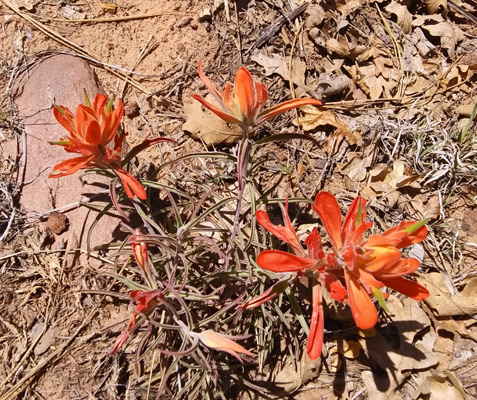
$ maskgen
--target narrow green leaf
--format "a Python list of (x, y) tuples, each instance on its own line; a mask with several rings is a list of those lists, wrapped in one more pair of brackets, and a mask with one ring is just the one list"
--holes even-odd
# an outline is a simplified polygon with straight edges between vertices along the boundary
[(381, 292), (378, 288), (374, 287), (372, 289), (374, 295), (383, 309), (387, 312), (389, 312), (385, 301), (383, 296)]
[(109, 114), (109, 113), (112, 109), (114, 101), (114, 96), (111, 96), (111, 99), (109, 100), (107, 105), (104, 111), (106, 116), (107, 115)]
[(87, 94), (86, 88), (85, 90), (84, 88), (85, 103), (88, 107), (92, 108), (92, 104)]
[(427, 218), (420, 221), (419, 221), (404, 230), (409, 234), (411, 234), (413, 233), (424, 225), (429, 221), (429, 218)]
[(66, 111), (60, 106), (59, 105), (55, 105), (55, 107), (61, 114), (65, 115)]

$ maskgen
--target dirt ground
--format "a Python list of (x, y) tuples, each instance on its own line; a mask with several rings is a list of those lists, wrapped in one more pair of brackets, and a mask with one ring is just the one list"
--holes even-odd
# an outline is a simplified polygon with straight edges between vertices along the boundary
[[(155, 355), (139, 358), (140, 337), (133, 338), (118, 356), (108, 355), (117, 336), (125, 328), (132, 309), (125, 288), (103, 273), (115, 271), (117, 259), (101, 249), (88, 258), (82, 245), (73, 246), (68, 231), (64, 235), (68, 248), (47, 222), (50, 211), (27, 216), (29, 198), (22, 197), (18, 161), (6, 154), (7, 142), (22, 136), (26, 116), (18, 109), (19, 83), (32, 65), (58, 53), (76, 56), (89, 63), (103, 92), (124, 100), (126, 112), (123, 122), (129, 148), (152, 136), (173, 137), (178, 145), (149, 148), (139, 156), (134, 168), (143, 175), (169, 160), (208, 150), (232, 154), (237, 150), (230, 125), (196, 126), (203, 109), (193, 105), (192, 94), (207, 92), (196, 72), (199, 58), (213, 82), (231, 81), (241, 64), (269, 88), (269, 105), (293, 97), (322, 98), (327, 110), (318, 116), (308, 109), (284, 114), (252, 132), (256, 141), (275, 134), (308, 134), (316, 141), (294, 140), (267, 143), (253, 154), (258, 171), (253, 181), (260, 194), (272, 189), (271, 198), (311, 198), (325, 188), (347, 203), (357, 191), (372, 201), (375, 228), (382, 231), (406, 218), (429, 218), (430, 236), (422, 246), (412, 247), (410, 255), (424, 260), (416, 279), (432, 292), (428, 301), (390, 300), (395, 318), (382, 314), (376, 335), (366, 343), (357, 331), (342, 326), (336, 309), (329, 308), (323, 362), (311, 366), (305, 356), (293, 361), (284, 356), (258, 373), (256, 364), (244, 366), (240, 373), (260, 388), (231, 383), (225, 398), (362, 399), (476, 399), (477, 332), (475, 323), (477, 292), (475, 248), (477, 244), (476, 174), (477, 154), (475, 123), (477, 52), (477, 14), (471, 1), (312, 1), (296, 16), (292, 12), (306, 1), (229, 1), (169, 0), (67, 1), (1, 0), (0, 65), (2, 96), (0, 106), (1, 183), (2, 201), (0, 271), (0, 399), (154, 399), (160, 376), (153, 375)], [(235, 193), (235, 169), (230, 166), (192, 158), (160, 171), (158, 182), (189, 191), (200, 204), (201, 186), (192, 188), (187, 182), (215, 182), (224, 193)], [(316, 223), (309, 212), (295, 212), (307, 224)], [(275, 346), (289, 354), (289, 342)], [(398, 323), (414, 320), (422, 324), (418, 327)], [(296, 384), (277, 385), (285, 376)], [(51, 109), (32, 98), (33, 107)], [(212, 398), (209, 393), (199, 392), (194, 398)], [(168, 197), (163, 193), (156, 196), (159, 205)], [(120, 293), (118, 298), (106, 294), (109, 289)], [(178, 392), (160, 398), (180, 398)], [(356, 342), (357, 354), (350, 350)]]

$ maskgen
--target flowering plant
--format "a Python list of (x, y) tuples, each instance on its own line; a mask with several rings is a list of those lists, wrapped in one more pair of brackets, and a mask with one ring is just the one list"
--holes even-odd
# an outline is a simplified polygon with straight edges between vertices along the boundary
[(216, 89), (211, 81), (207, 78), (202, 69), (202, 63), (199, 59), (198, 70), (199, 76), (218, 103), (219, 107), (208, 102), (200, 95), (196, 94), (193, 97), (225, 121), (242, 126), (245, 133), (248, 127), (262, 123), (288, 110), (307, 105), (311, 105), (322, 106), (321, 101), (313, 99), (294, 99), (286, 101), (268, 109), (262, 110), (262, 109), (268, 98), (268, 91), (266, 85), (253, 80), (252, 76), (248, 70), (244, 67), (240, 67), (235, 77), (233, 91), (231, 82), (227, 82), (223, 91), (219, 85)]
[[(81, 154), (81, 156), (66, 160), (55, 165), (49, 177), (57, 178), (72, 174), (81, 169), (92, 168), (112, 171), (121, 180), (128, 197), (133, 199), (134, 195), (143, 200), (147, 197), (144, 187), (130, 174), (123, 168), (124, 160), (128, 160), (133, 157), (127, 156), (123, 161), (121, 156), (122, 146), (127, 133), (118, 133), (118, 128), (124, 113), (123, 103), (120, 99), (116, 108), (113, 107), (114, 98), (109, 99), (102, 94), (97, 94), (92, 105), (85, 92), (85, 103), (78, 106), (75, 115), (67, 107), (57, 106), (52, 110), (58, 122), (69, 132), (69, 136), (49, 143), (62, 146), (67, 152)], [(148, 140), (131, 150), (130, 155), (135, 155), (144, 148), (163, 141), (175, 141), (165, 138), (157, 138)], [(114, 140), (114, 145), (110, 147), (110, 142)]]
[[(331, 241), (332, 250), (325, 252), (318, 232), (315, 226), (305, 241), (306, 253), (288, 217), (288, 206), (282, 207), (284, 226), (273, 225), (265, 211), (257, 211), (256, 217), (259, 224), (289, 245), (293, 253), (277, 250), (266, 250), (261, 252), (257, 259), (257, 264), (264, 269), (280, 273), (297, 273), (312, 278), (312, 302), (313, 306), (307, 351), (311, 359), (319, 358), (322, 349), (324, 321), (322, 298), (322, 285), (329, 293), (331, 298), (340, 302), (346, 301), (350, 304), (353, 317), (357, 326), (362, 329), (372, 328), (377, 322), (377, 310), (370, 296), (374, 296), (385, 307), (384, 299), (387, 295), (382, 290), (387, 286), (416, 300), (422, 300), (429, 295), (428, 291), (418, 283), (403, 277), (417, 270), (420, 262), (414, 258), (403, 258), (400, 249), (422, 241), (426, 238), (427, 228), (423, 225), (427, 220), (403, 222), (379, 235), (372, 235), (364, 240), (363, 235), (374, 224), (365, 221), (366, 215), (366, 200), (358, 196), (352, 203), (343, 224), (341, 220), (341, 212), (336, 198), (328, 192), (319, 192), (312, 206), (319, 216)], [(264, 302), (251, 300), (244, 308), (251, 308), (250, 304), (255, 306)], [(260, 299), (266, 301), (273, 297), (269, 296)]]
[(216, 89), (211, 81), (207, 78), (202, 69), (202, 63), (199, 59), (198, 68), (199, 76), (218, 103), (218, 107), (205, 100), (201, 95), (197, 94), (193, 95), (194, 98), (211, 111), (227, 122), (240, 125), (243, 131), (243, 139), (237, 165), (239, 187), (243, 189), (243, 178), (246, 174), (246, 161), (248, 157), (248, 130), (250, 126), (257, 125), (266, 121), (288, 110), (307, 105), (322, 106), (321, 101), (314, 99), (294, 99), (286, 101), (268, 109), (262, 110), (268, 98), (268, 91), (266, 85), (254, 81), (251, 74), (245, 67), (241, 67), (238, 71), (235, 77), (233, 88), (231, 83), (227, 82), (223, 91), (219, 85)]

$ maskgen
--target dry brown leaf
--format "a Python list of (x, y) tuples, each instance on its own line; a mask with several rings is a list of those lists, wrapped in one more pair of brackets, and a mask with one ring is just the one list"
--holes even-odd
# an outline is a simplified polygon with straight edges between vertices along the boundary
[(392, 97), (394, 90), (397, 85), (397, 78), (394, 70), (390, 70), (389, 78), (379, 74), (381, 71), (377, 70), (375, 63), (361, 66), (354, 65), (347, 68), (348, 71), (356, 84), (372, 99), (378, 99), (383, 95), (386, 97)]
[(477, 285), (471, 281), (466, 285), (471, 285), (468, 290), (464, 290), (461, 294), (452, 295), (447, 288), (442, 274), (438, 272), (434, 272), (418, 277), (418, 281), (427, 287), (431, 295), (423, 301), (434, 311), (435, 315), (439, 317), (452, 316), (458, 316), (473, 315), (477, 314)]
[(336, 9), (343, 15), (341, 16), (345, 16), (358, 9), (362, 7), (365, 2), (364, 0), (337, 0), (335, 3)]
[[(199, 102), (195, 101), (196, 102), (184, 104), (183, 111), (186, 116), (187, 120), (183, 125), (183, 130), (189, 132), (192, 138), (194, 139), (203, 141), (206, 145), (208, 147), (221, 144), (231, 144), (235, 143), (242, 138), (242, 129), (237, 125), (228, 125), (226, 122), (216, 115), (203, 107)], [(207, 101), (214, 102), (213, 96), (209, 95), (205, 97)]]
[[(273, 74), (277, 74), (287, 81), (289, 81), (289, 68), (287, 60), (276, 54), (270, 57), (258, 52), (251, 56), (250, 58), (265, 69), (265, 75), (269, 76)], [(297, 58), (293, 58), (292, 65), (292, 82), (301, 87), (306, 87), (305, 83), (306, 63)]]
[(423, 0), (423, 2), (428, 10), (429, 14), (441, 14), (445, 17), (447, 14), (447, 0)]
[(399, 349), (391, 347), (385, 337), (379, 333), (373, 337), (360, 340), (364, 350), (370, 358), (388, 373), (386, 378), (375, 375), (370, 371), (364, 371), (361, 376), (368, 390), (368, 397), (374, 400), (387, 400), (412, 370), (417, 369), (421, 370), (429, 368), (437, 364), (438, 358), (431, 350), (426, 348), (421, 342), (415, 342), (416, 335), (430, 326), (430, 321), (426, 314), (420, 307), (418, 302), (409, 298), (404, 299), (402, 304), (396, 296), (389, 296), (387, 303), (388, 308), (399, 334)]
[(439, 400), (443, 399), (462, 400), (468, 400), (464, 389), (459, 381), (452, 371), (447, 371), (444, 373), (428, 377), (421, 385), (412, 396), (412, 400)]
[(427, 31), (431, 36), (438, 37), (440, 40), (441, 47), (447, 50), (448, 56), (454, 59), (456, 44), (464, 39), (463, 33), (460, 29), (446, 21), (444, 19), (441, 15), (425, 15), (423, 16), (417, 16), (413, 21), (413, 26), (418, 26)]
[(365, 180), (367, 175), (368, 169), (373, 163), (376, 153), (376, 144), (379, 139), (379, 135), (376, 135), (373, 139), (362, 147), (362, 151), (360, 153), (348, 152), (347, 156), (349, 162), (342, 166), (339, 166), (339, 170), (341, 174), (345, 175), (351, 182), (361, 182)]
[(412, 29), (412, 16), (407, 7), (396, 2), (392, 1), (389, 5), (385, 7), (385, 10), (392, 14), (396, 15), (397, 23), (401, 28), (405, 34), (411, 33)]
[(342, 57), (351, 58), (355, 59), (361, 54), (366, 51), (366, 47), (358, 44), (357, 38), (351, 37), (348, 39), (344, 36), (340, 35), (338, 39), (330, 38), (326, 41), (325, 46), (329, 52), (333, 52), (336, 53)]
[(318, 108), (310, 105), (307, 105), (300, 108), (304, 115), (304, 116), (292, 121), (295, 126), (301, 126), (303, 130), (308, 131), (314, 130), (318, 127), (329, 125), (335, 128), (335, 130), (329, 138), (325, 147), (325, 151), (332, 154), (334, 153), (344, 138), (350, 144), (357, 144), (361, 139), (361, 132), (357, 130), (353, 132), (346, 123), (338, 119), (331, 111)]

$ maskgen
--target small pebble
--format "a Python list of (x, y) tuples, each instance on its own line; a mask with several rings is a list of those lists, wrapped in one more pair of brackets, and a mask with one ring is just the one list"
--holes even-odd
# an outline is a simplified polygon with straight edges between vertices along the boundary
[(212, 13), (210, 7), (206, 7), (200, 11), (198, 15), (198, 18), (199, 22), (204, 22), (213, 20), (212, 19)]
[(67, 229), (68, 225), (68, 218), (62, 213), (58, 212), (54, 212), (49, 215), (49, 216), (45, 224), (46, 228), (53, 233), (57, 235), (61, 234), (62, 233)]
[(125, 109), (125, 114), (128, 118), (132, 119), (136, 117), (140, 114), (140, 110), (139, 106), (137, 102), (136, 102), (131, 101), (127, 102), (124, 109)]

